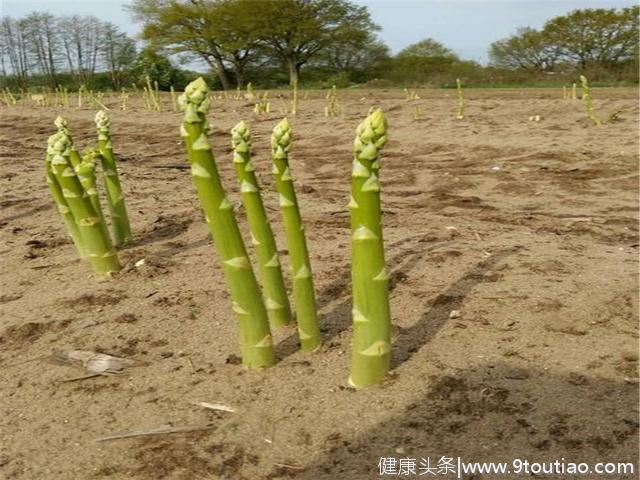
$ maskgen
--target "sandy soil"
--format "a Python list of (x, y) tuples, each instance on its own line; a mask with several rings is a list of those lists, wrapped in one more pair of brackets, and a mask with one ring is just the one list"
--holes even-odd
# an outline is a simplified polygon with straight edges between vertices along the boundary
[[(127, 268), (108, 282), (96, 279), (72, 249), (43, 179), (43, 149), (57, 113), (68, 116), (77, 146), (93, 142), (93, 110), (15, 107), (1, 109), (0, 477), (8, 479), (377, 479), (379, 457), (414, 458), (462, 457), (464, 461), (506, 461), (633, 462), (638, 469), (638, 231), (638, 102), (636, 89), (594, 89), (595, 106), (604, 117), (621, 109), (620, 122), (592, 127), (579, 101), (563, 101), (560, 90), (467, 90), (466, 119), (455, 120), (455, 91), (421, 91), (423, 118), (416, 121), (402, 91), (340, 92), (346, 114), (334, 120), (323, 117), (323, 93), (312, 93), (293, 120), (296, 137), (292, 160), (314, 267), (324, 339), (323, 351), (310, 355), (299, 352), (293, 326), (276, 332), (278, 365), (264, 372), (247, 371), (237, 363), (238, 345), (230, 301), (191, 182), (178, 132), (179, 112), (111, 111), (113, 135), (136, 241), (119, 253)], [(381, 170), (388, 263), (393, 273), (392, 307), (394, 326), (393, 372), (381, 386), (360, 391), (348, 387), (350, 321), (348, 198), (352, 139), (357, 123), (374, 103), (387, 110), (391, 131)], [(276, 112), (255, 117), (248, 101), (216, 100), (211, 115), (214, 151), (231, 197), (239, 203), (227, 132), (240, 119), (250, 119), (254, 133), (255, 160), (283, 258), (287, 260), (268, 156), (269, 131), (281, 116)], [(55, 350), (93, 350), (140, 360), (140, 365), (118, 375), (66, 382), (83, 372), (48, 359)], [(206, 425), (205, 431), (98, 442), (93, 440), (118, 432), (165, 426)], [(222, 403), (237, 409), (235, 413), (206, 411), (192, 402)]]

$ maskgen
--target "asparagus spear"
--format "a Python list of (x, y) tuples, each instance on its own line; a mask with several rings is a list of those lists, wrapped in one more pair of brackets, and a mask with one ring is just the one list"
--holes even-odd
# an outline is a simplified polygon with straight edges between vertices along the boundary
[(231, 130), (234, 153), (233, 161), (241, 187), (242, 200), (246, 211), (252, 238), (252, 242), (255, 246), (257, 258), (260, 266), (259, 271), (262, 281), (267, 312), (272, 326), (279, 327), (288, 324), (291, 319), (291, 313), (274, 238), (260, 194), (260, 189), (251, 159), (251, 133), (245, 122), (240, 122)]
[(233, 298), (233, 308), (239, 321), (243, 364), (251, 368), (259, 368), (271, 366), (275, 361), (268, 318), (259, 287), (255, 277), (230, 203), (226, 198), (207, 136), (208, 125), (205, 118), (210, 106), (207, 84), (201, 77), (186, 86), (184, 94), (180, 96), (180, 104), (185, 113), (181, 134), (186, 145), (193, 179), (211, 233)]
[(95, 120), (98, 136), (98, 148), (100, 152), (100, 156), (107, 199), (111, 216), (111, 220), (114, 238), (116, 245), (122, 245), (130, 242), (133, 240), (125, 202), (117, 170), (117, 162), (112, 147), (110, 136), (110, 121), (106, 113), (102, 110), (97, 112)]
[(313, 351), (320, 347), (321, 341), (317, 318), (316, 302), (310, 263), (302, 219), (299, 210), (288, 160), (288, 154), (291, 148), (292, 129), (290, 124), (286, 118), (276, 125), (271, 138), (272, 156), (274, 164), (273, 172), (276, 178), (276, 187), (279, 193), (279, 199), (289, 251), (291, 268), (293, 273), (293, 292), (300, 341), (303, 351)]
[(390, 329), (391, 329), (388, 293), (389, 279), (385, 265), (378, 176), (379, 172), (379, 151), (386, 142), (387, 124), (382, 110), (376, 109), (358, 126), (354, 147), (354, 157), (352, 175), (352, 190), (350, 203), (352, 239), (353, 329), (352, 366), (349, 381), (353, 386), (362, 387), (377, 383), (387, 372), (390, 366), (391, 344)]
[(75, 171), (78, 178), (85, 191), (86, 195), (89, 199), (94, 209), (101, 219), (105, 228), (105, 234), (108, 235), (108, 231), (105, 224), (99, 197), (98, 191), (96, 187), (96, 172), (95, 174), (97, 160), (100, 155), (99, 152), (94, 149), (88, 149), (81, 158), (81, 160), (75, 168)]
[(120, 267), (115, 250), (108, 235), (106, 235), (102, 220), (95, 210), (73, 168), (70, 157), (73, 146), (70, 138), (63, 130), (49, 137), (47, 153), (51, 168), (65, 200), (76, 222), (79, 233), (79, 239), (82, 245), (81, 251), (86, 254), (96, 273), (105, 275), (119, 271)]
[(591, 120), (596, 126), (603, 125), (601, 120), (596, 113), (592, 103), (591, 91), (586, 77), (582, 75), (580, 77), (582, 88), (582, 97), (586, 112), (588, 116)]
[(53, 198), (58, 210), (62, 217), (68, 232), (76, 248), (81, 256), (84, 257), (85, 253), (83, 252), (79, 229), (74, 217), (69, 207), (54, 173), (51, 164), (51, 157), (47, 154), (45, 158), (46, 181), (49, 186)]
[(456, 117), (458, 120), (464, 119), (464, 99), (463, 95), (461, 82), (459, 78), (457, 78), (456, 81), (457, 92), (458, 104), (458, 111)]
[(54, 124), (58, 130), (58, 132), (61, 132), (67, 135), (71, 144), (69, 155), (71, 163), (75, 170), (82, 161), (81, 157), (76, 149), (68, 127), (68, 122), (63, 116), (59, 116), (55, 119)]

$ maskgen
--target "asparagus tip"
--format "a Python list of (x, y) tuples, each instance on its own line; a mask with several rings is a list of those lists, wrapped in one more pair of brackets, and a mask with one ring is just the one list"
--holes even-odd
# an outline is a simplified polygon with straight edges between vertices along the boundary
[(94, 119), (97, 127), (100, 130), (108, 130), (110, 126), (110, 121), (108, 115), (103, 110), (99, 110), (96, 114)]
[(292, 127), (287, 118), (285, 117), (274, 127), (271, 142), (274, 155), (277, 153), (278, 158), (282, 158), (289, 150), (291, 145)]
[(249, 127), (243, 120), (238, 123), (231, 129), (232, 139), (232, 146), (237, 152), (246, 151), (250, 148), (250, 140), (251, 140)]
[(68, 121), (63, 117), (59, 115), (58, 115), (54, 122), (54, 124), (58, 130), (59, 132), (66, 131), (68, 127)]
[(243, 135), (250, 130), (247, 124), (242, 120), (236, 124), (231, 130), (232, 135), (238, 134)]
[(187, 85), (184, 92), (179, 98), (179, 103), (182, 110), (185, 111), (185, 121), (188, 123), (197, 123), (202, 121), (199, 114), (206, 115), (210, 107), (210, 102), (208, 94), (209, 89), (205, 81), (202, 77), (199, 77)]
[(71, 146), (71, 140), (69, 136), (66, 132), (61, 130), (56, 133), (52, 135), (48, 138), (48, 144), (47, 153), (51, 155), (60, 155), (65, 156), (69, 153)]

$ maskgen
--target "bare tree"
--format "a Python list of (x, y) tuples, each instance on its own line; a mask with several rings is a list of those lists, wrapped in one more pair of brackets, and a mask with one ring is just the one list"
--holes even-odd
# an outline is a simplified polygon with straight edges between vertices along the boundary
[(84, 84), (91, 78), (98, 68), (98, 63), (101, 58), (101, 44), (105, 28), (105, 24), (93, 16), (86, 16), (82, 17), (75, 15), (68, 17), (63, 17), (58, 20), (58, 29), (66, 60), (69, 71), (73, 76), (77, 84)]
[[(27, 44), (25, 38), (25, 28), (23, 20), (16, 20), (10, 17), (3, 17), (0, 26), (0, 55), (2, 59), (2, 66), (3, 76), (9, 74), (14, 75), (21, 86), (26, 87), (29, 73), (29, 62)], [(5, 70), (8, 63), (9, 71)]]
[(135, 62), (136, 51), (135, 42), (125, 34), (119, 31), (118, 27), (110, 23), (105, 23), (102, 34), (102, 46), (101, 50), (105, 66), (110, 72), (114, 89), (120, 88), (122, 79), (123, 72)]
[(57, 83), (56, 76), (59, 64), (59, 59), (58, 55), (59, 47), (59, 38), (57, 27), (56, 17), (48, 13), (40, 12), (35, 12), (25, 17), (23, 21), (25, 39), (29, 54), (33, 58), (35, 65), (37, 71), (45, 76), (50, 86), (55, 87)]

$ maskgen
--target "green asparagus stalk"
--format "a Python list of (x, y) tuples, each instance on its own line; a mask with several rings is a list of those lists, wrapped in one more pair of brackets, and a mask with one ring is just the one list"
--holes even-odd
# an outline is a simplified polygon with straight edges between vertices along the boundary
[(82, 243), (80, 238), (80, 234), (78, 226), (69, 207), (54, 173), (51, 164), (51, 157), (47, 154), (45, 158), (46, 180), (57, 208), (62, 217), (68, 232), (76, 248), (81, 256), (84, 257), (85, 253), (82, 248)]
[(283, 326), (291, 322), (291, 313), (278, 255), (275, 241), (260, 194), (260, 189), (251, 159), (251, 138), (250, 131), (245, 122), (240, 122), (231, 130), (234, 153), (233, 161), (241, 187), (242, 202), (245, 208), (254, 246), (260, 267), (259, 272), (262, 282), (268, 315), (272, 326), (277, 327)]
[(336, 85), (333, 85), (331, 89), (327, 92), (326, 99), (327, 103), (325, 107), (325, 117), (334, 116), (339, 116), (341, 113), (341, 108), (339, 100), (337, 93)]
[(88, 149), (81, 158), (81, 160), (75, 168), (75, 171), (78, 178), (85, 191), (86, 195), (89, 199), (94, 209), (101, 219), (108, 236), (108, 231), (104, 222), (104, 217), (101, 206), (98, 191), (96, 187), (96, 163), (100, 155), (98, 151), (94, 149)]
[(181, 135), (186, 144), (193, 180), (197, 190), (203, 210), (227, 279), (233, 300), (233, 308), (239, 321), (243, 363), (250, 368), (259, 368), (271, 366), (275, 361), (268, 318), (259, 287), (253, 272), (234, 214), (231, 203), (227, 200), (207, 136), (208, 127), (206, 117), (210, 104), (206, 82), (200, 77), (188, 85), (179, 100), (185, 115), (181, 130)]
[(177, 111), (178, 110), (176, 94), (173, 85), (170, 85), (170, 91), (172, 103), (172, 107), (173, 111)]
[(588, 116), (594, 124), (598, 126), (602, 124), (601, 120), (596, 113), (592, 103), (591, 93), (587, 78), (581, 74), (580, 78), (582, 86), (582, 97), (585, 108)]
[(376, 109), (358, 126), (354, 147), (354, 157), (352, 175), (352, 192), (350, 201), (352, 240), (353, 329), (352, 365), (349, 381), (353, 386), (364, 387), (377, 383), (387, 372), (390, 366), (391, 346), (390, 332), (391, 328), (389, 300), (388, 296), (389, 278), (385, 264), (381, 218), (379, 174), (379, 151), (386, 142), (387, 125), (385, 117), (381, 110)]
[(458, 106), (458, 111), (456, 117), (459, 121), (460, 120), (464, 119), (464, 99), (463, 95), (461, 82), (459, 78), (457, 78), (456, 81), (457, 90)]
[(296, 77), (293, 81), (292, 88), (291, 114), (293, 115), (297, 115), (298, 103), (298, 81)]
[(86, 254), (96, 273), (103, 275), (107, 275), (120, 270), (116, 252), (106, 231), (102, 226), (103, 222), (95, 210), (73, 168), (70, 158), (70, 153), (73, 146), (70, 138), (63, 130), (49, 137), (47, 153), (52, 171), (69, 208), (76, 222), (79, 233), (78, 237), (81, 243), (81, 251)]
[(114, 239), (117, 246), (127, 244), (133, 240), (126, 206), (117, 170), (117, 162), (112, 147), (110, 135), (110, 121), (107, 115), (104, 111), (98, 111), (95, 117), (95, 121), (98, 135), (98, 149), (99, 149), (107, 200), (111, 216), (111, 221)]
[(63, 116), (59, 116), (55, 119), (54, 124), (58, 130), (58, 132), (64, 133), (69, 139), (71, 145), (69, 155), (71, 163), (75, 170), (81, 162), (82, 159), (78, 152), (75, 148), (68, 126), (68, 122)]
[(292, 135), (292, 127), (286, 118), (276, 125), (271, 138), (272, 156), (274, 167), (273, 171), (275, 178), (288, 246), (291, 267), (293, 275), (293, 293), (300, 341), (303, 351), (313, 351), (320, 347), (321, 341), (317, 315), (316, 302), (311, 267), (302, 219), (299, 210), (288, 159), (288, 155), (291, 149)]

